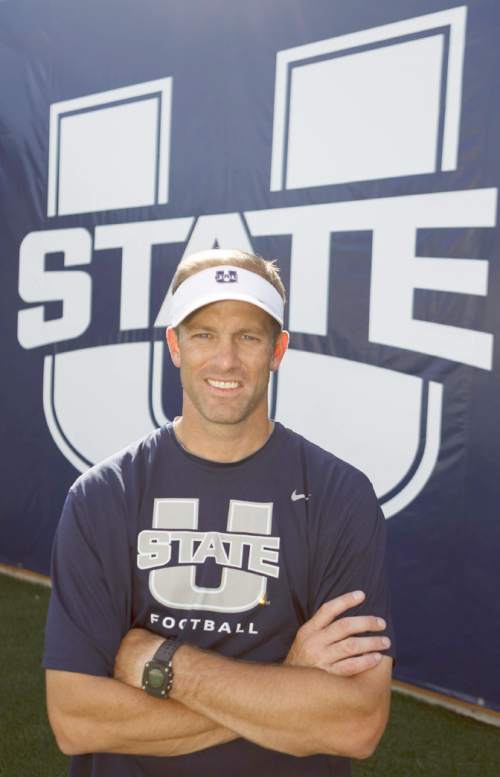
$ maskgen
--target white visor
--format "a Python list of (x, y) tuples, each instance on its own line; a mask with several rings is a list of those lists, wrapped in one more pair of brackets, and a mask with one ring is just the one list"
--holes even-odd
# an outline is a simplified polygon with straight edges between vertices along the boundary
[(208, 268), (200, 271), (184, 280), (172, 296), (169, 314), (169, 324), (175, 327), (194, 311), (205, 305), (222, 300), (237, 300), (247, 302), (260, 308), (266, 312), (283, 326), (284, 314), (284, 302), (279, 293), (272, 284), (256, 273), (242, 268), (228, 265), (222, 265)]

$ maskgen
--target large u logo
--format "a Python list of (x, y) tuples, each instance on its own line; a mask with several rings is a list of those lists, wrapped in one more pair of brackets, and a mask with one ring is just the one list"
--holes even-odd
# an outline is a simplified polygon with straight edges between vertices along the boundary
[[(223, 567), (221, 583), (218, 588), (199, 587), (195, 583), (195, 565), (174, 566), (151, 570), (149, 580), (150, 591), (157, 601), (171, 608), (208, 610), (220, 612), (239, 612), (248, 610), (257, 605), (266, 593), (267, 575), (278, 576), (277, 566), (267, 566), (264, 561), (273, 562), (278, 560), (279, 537), (269, 537), (260, 560), (260, 569), (267, 574), (258, 574), (237, 568)], [(244, 541), (252, 547), (258, 541), (256, 535), (271, 535), (273, 503), (261, 503), (230, 500), (227, 523), (227, 532), (235, 532), (234, 538), (241, 548)], [(194, 531), (198, 530), (198, 499), (155, 499), (153, 518), (153, 529)]]

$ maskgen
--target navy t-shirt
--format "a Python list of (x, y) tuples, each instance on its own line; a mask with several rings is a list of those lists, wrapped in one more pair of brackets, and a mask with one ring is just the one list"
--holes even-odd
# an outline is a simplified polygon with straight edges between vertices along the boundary
[[(181, 635), (187, 642), (235, 658), (266, 662), (283, 662), (299, 627), (327, 600), (358, 588), (366, 592), (366, 601), (350, 613), (371, 614), (386, 618), (388, 635), (393, 639), (384, 563), (385, 523), (369, 480), (356, 469), (277, 423), (267, 443), (253, 455), (234, 463), (216, 463), (196, 457), (180, 447), (170, 423), (86, 472), (70, 489), (55, 537), (52, 565), (53, 588), (47, 620), (44, 668), (111, 677), (120, 642), (131, 627), (143, 627), (164, 636)], [(213, 777), (236, 773), (242, 777), (318, 777), (350, 775), (349, 759), (320, 755), (299, 758), (267, 749), (241, 738), (188, 755), (168, 757), (104, 754), (75, 756), (70, 767), (72, 777)]]

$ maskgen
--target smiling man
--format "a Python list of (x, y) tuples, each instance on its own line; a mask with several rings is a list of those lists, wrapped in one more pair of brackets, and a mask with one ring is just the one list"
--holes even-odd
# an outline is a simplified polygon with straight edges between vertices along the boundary
[(245, 252), (213, 250), (191, 256), (180, 264), (174, 278), (168, 345), (173, 363), (179, 368), (183, 392), (182, 416), (80, 476), (70, 490), (56, 536), (53, 557), (53, 589), (46, 630), (47, 703), (50, 721), (61, 749), (72, 756), (71, 774), (80, 777), (198, 776), (215, 777), (225, 773), (253, 777), (350, 775), (350, 759), (371, 755), (384, 730), (389, 710), (392, 643), (384, 560), (384, 521), (369, 481), (359, 471), (268, 417), (268, 383), (285, 354), (289, 336), (283, 329), (285, 292), (275, 264)]

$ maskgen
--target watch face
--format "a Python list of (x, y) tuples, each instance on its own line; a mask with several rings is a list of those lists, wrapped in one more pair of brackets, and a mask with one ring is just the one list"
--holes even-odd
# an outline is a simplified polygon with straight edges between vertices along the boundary
[(148, 677), (149, 687), (157, 689), (162, 688), (164, 683), (164, 673), (160, 669), (156, 668), (150, 668), (148, 672)]
[(153, 659), (146, 664), (144, 669), (142, 681), (142, 686), (144, 690), (151, 695), (161, 698), (165, 698), (168, 694), (169, 685), (171, 677), (171, 671), (167, 665)]

